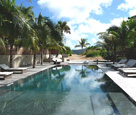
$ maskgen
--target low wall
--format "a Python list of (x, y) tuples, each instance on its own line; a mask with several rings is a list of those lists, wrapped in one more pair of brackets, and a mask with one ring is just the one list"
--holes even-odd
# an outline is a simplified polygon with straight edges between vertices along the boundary
[[(33, 55), (13, 55), (13, 67), (30, 66), (33, 64)], [(0, 55), (0, 64), (5, 64), (9, 66), (10, 58), (10, 56), (8, 55)], [(41, 61), (40, 56), (41, 55), (36, 55), (36, 64), (39, 63), (40, 63), (40, 59)], [(43, 59), (44, 61), (48, 61), (48, 59), (49, 55), (43, 55)]]
[[(33, 63), (33, 55), (13, 55), (13, 67), (20, 67), (31, 66)], [(0, 55), (0, 64), (5, 64), (9, 66), (10, 60), (10, 56), (8, 55)], [(48, 62), (49, 60), (49, 55), (47, 54), (48, 55), (43, 55), (43, 60), (44, 62)], [(36, 64), (40, 63), (40, 59), (41, 61), (40, 55), (36, 55)], [(63, 57), (63, 62), (64, 61), (66, 60), (64, 59), (66, 56), (65, 54), (64, 57), (61, 55), (58, 56), (61, 58)]]

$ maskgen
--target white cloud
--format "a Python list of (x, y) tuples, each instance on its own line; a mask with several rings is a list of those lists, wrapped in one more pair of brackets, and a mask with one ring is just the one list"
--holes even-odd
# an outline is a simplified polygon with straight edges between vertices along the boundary
[(38, 4), (42, 7), (40, 8), (46, 8), (50, 11), (53, 12), (53, 13), (58, 19), (63, 18), (67, 18), (75, 20), (79, 20), (79, 18), (81, 22), (82, 22), (88, 18), (90, 13), (101, 14), (103, 13), (102, 7), (107, 7), (111, 5), (112, 1), (113, 0), (56, 0), (58, 1), (54, 0), (38, 0)]
[(122, 21), (124, 20), (125, 22), (127, 19), (127, 17), (123, 18), (122, 17), (120, 18), (116, 18), (112, 20), (111, 21), (111, 25), (113, 25), (120, 26)]
[[(110, 23), (103, 23), (98, 20), (91, 18), (87, 20), (83, 23), (77, 24), (79, 25), (72, 23), (74, 22), (69, 21), (71, 22), (68, 22), (69, 25), (71, 29), (71, 34), (65, 34), (66, 38), (70, 41), (65, 43), (69, 45), (73, 48), (75, 47), (73, 46), (72, 46), (75, 41), (78, 44), (77, 40), (80, 40), (80, 38), (86, 38), (86, 39), (88, 38), (88, 42), (92, 43), (90, 44), (93, 45), (98, 41), (97, 36), (98, 38), (97, 33), (106, 31), (106, 29), (107, 29), (111, 26), (113, 25), (120, 26), (120, 25), (123, 20), (127, 20), (127, 18), (120, 17), (122, 18), (115, 18), (110, 21)], [(92, 36), (93, 34), (93, 37), (92, 38), (87, 37), (90, 35)], [(75, 43), (74, 45), (76, 45)]]
[(96, 38), (92, 38), (93, 43), (95, 44), (97, 42)]
[[(59, 19), (60, 20), (63, 18), (67, 19), (68, 25), (71, 29), (71, 34), (67, 34), (65, 33), (66, 40), (67, 40), (65, 45), (70, 46), (73, 50), (74, 48), (74, 46), (78, 44), (78, 40), (79, 40), (82, 38), (88, 38), (88, 42), (90, 42), (92, 46), (93, 45), (92, 42), (95, 44), (97, 41), (97, 33), (106, 31), (106, 29), (112, 25), (116, 25), (119, 26), (123, 20), (123, 19), (126, 20), (126, 18), (116, 18), (110, 21), (110, 23), (102, 23), (101, 21), (94, 19), (91, 16), (90, 18), (90, 13), (93, 13), (99, 15), (103, 14), (103, 7), (107, 8), (108, 7), (111, 5), (113, 0), (56, 0), (38, 0), (38, 4), (42, 7), (40, 8), (46, 8), (51, 12), (52, 12), (55, 19)], [(127, 1), (126, 3), (119, 6), (118, 9), (123, 9), (123, 7), (126, 11), (131, 5), (129, 7), (125, 4), (130, 1), (126, 0)], [(131, 11), (131, 15), (133, 12), (135, 11)], [(133, 0), (129, 0), (131, 1)], [(90, 37), (91, 36), (93, 37)]]
[(129, 13), (130, 16), (132, 16), (136, 15), (136, 9), (132, 10), (130, 10)]
[(136, 15), (136, 13), (134, 13), (136, 10), (136, 0), (125, 0), (125, 3), (120, 4), (117, 9), (125, 11), (129, 10), (129, 15), (131, 16)]

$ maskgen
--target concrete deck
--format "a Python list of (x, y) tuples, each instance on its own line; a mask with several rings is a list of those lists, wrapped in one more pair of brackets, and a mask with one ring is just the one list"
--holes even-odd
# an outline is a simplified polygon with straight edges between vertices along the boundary
[(32, 68), (32, 66), (28, 67), (27, 68), (27, 72), (22, 74), (12, 74), (12, 77), (10, 78), (8, 78), (4, 80), (0, 80), (0, 87), (4, 85), (9, 85), (16, 81), (20, 80), (18, 79), (23, 79), (34, 74), (49, 68), (55, 66), (53, 63), (45, 63), (42, 65), (38, 64), (37, 66), (36, 64), (36, 68)]
[(116, 70), (109, 68), (111, 67), (106, 67), (105, 63), (101, 63), (97, 65), (99, 66), (99, 68), (107, 75), (121, 88), (124, 92), (130, 96), (130, 98), (132, 98), (136, 103), (136, 78), (126, 77), (120, 74), (119, 75), (119, 71), (114, 71)]

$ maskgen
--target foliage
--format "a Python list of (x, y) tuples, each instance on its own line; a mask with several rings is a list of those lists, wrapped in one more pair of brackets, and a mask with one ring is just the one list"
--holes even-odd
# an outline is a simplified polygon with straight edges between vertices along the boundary
[[(22, 3), (20, 7), (15, 4), (15, 0), (1, 0), (0, 3), (0, 44), (6, 52), (6, 50), (5, 46), (8, 45), (10, 46), (10, 67), (12, 67), (13, 59), (13, 50), (14, 46), (17, 47), (24, 47), (28, 50), (33, 51), (34, 56), (34, 60), (33, 67), (35, 67), (36, 55), (40, 50), (41, 54), (41, 65), (42, 63), (42, 54), (44, 49), (56, 49), (60, 51), (66, 49), (63, 44), (62, 46), (63, 38), (63, 32), (70, 33), (70, 27), (68, 26), (66, 21), (63, 22), (59, 21), (57, 25), (51, 21), (48, 17), (43, 17), (40, 13), (38, 17), (39, 18), (35, 18), (34, 14), (32, 10), (33, 7), (24, 7)], [(70, 55), (72, 53), (71, 51)], [(68, 49), (67, 50), (70, 52)]]
[(68, 54), (70, 57), (73, 53), (70, 47), (66, 46), (64, 46), (65, 48), (66, 49), (60, 52), (63, 54)]
[(86, 51), (96, 49), (96, 50), (100, 50), (102, 48), (99, 46), (91, 46), (90, 48), (90, 46), (86, 48)]
[(91, 50), (86, 53), (86, 57), (95, 57), (100, 56), (100, 51), (98, 50)]
[(106, 59), (111, 59), (113, 61), (117, 61), (118, 59), (116, 58), (120, 57), (124, 57), (124, 56), (128, 58), (134, 58), (134, 55), (131, 55), (134, 53), (129, 53), (135, 48), (136, 48), (135, 46), (136, 42), (136, 31), (135, 33), (136, 27), (136, 20), (131, 18), (129, 20), (125, 21), (122, 22), (120, 26), (112, 26), (108, 28), (106, 32), (102, 32), (98, 33), (99, 38), (102, 39), (102, 42), (98, 42), (96, 43), (103, 46), (103, 49), (107, 50), (105, 51), (107, 52), (103, 51), (102, 50), (101, 55)]
[(81, 47), (82, 49), (82, 56), (83, 54), (83, 48), (86, 47), (88, 47), (86, 46), (91, 44), (87, 42), (87, 39), (81, 38), (80, 42), (79, 40), (79, 45), (74, 46), (77, 47)]

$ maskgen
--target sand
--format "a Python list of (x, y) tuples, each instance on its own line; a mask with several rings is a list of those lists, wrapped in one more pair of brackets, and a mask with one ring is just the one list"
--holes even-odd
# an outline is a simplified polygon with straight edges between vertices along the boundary
[(86, 57), (85, 55), (81, 56), (83, 55), (78, 55), (74, 54), (68, 58), (71, 60), (98, 60), (96, 59), (100, 60), (104, 60), (101, 56), (97, 57)]

